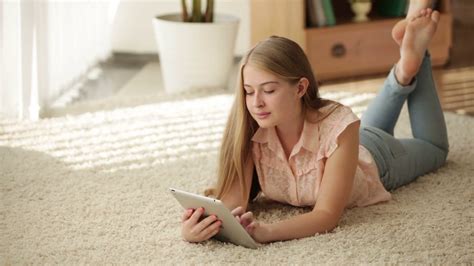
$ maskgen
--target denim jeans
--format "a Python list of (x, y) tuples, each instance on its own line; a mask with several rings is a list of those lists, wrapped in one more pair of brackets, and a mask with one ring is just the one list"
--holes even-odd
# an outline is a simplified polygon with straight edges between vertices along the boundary
[[(432, 76), (432, 70), (430, 57), (427, 52), (419, 71), (411, 85), (405, 86), (400, 85), (395, 78), (395, 66), (390, 72), (381, 90), (361, 117), (360, 142), (372, 154), (377, 165), (382, 183), (387, 190), (392, 190), (409, 183), (416, 179), (417, 177), (437, 169), (445, 163), (449, 148), (446, 125)], [(407, 100), (409, 115), (413, 138), (407, 139), (398, 139), (393, 136), (394, 129), (405, 100)]]

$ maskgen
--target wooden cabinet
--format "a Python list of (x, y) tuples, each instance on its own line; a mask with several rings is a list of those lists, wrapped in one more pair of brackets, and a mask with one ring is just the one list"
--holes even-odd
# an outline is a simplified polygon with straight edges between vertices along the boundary
[[(271, 35), (278, 35), (288, 37), (299, 43), (306, 52), (315, 72), (317, 80), (328, 80), (382, 73), (386, 73), (399, 58), (399, 48), (390, 35), (393, 27), (401, 18), (374, 18), (368, 22), (356, 23), (351, 22), (349, 17), (337, 17), (338, 23), (333, 27), (305, 28), (305, 0), (251, 0), (251, 39), (253, 44)], [(448, 61), (450, 48), (452, 43), (452, 17), (450, 11), (450, 0), (440, 1), (441, 20), (436, 34), (430, 46), (430, 50), (432, 57), (433, 65), (443, 65)]]

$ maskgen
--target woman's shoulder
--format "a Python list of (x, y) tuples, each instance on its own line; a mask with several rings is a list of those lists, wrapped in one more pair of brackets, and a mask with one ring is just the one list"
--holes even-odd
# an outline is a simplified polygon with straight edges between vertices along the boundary
[(333, 101), (328, 100), (321, 108), (316, 111), (319, 116), (319, 130), (320, 138), (322, 141), (322, 157), (329, 157), (334, 151), (338, 145), (338, 141), (339, 137), (346, 128), (351, 124), (355, 122), (359, 121), (359, 119), (355, 113), (353, 112), (351, 108), (340, 103)]
[(319, 109), (310, 111), (308, 114), (307, 118), (309, 122), (316, 123), (326, 124), (327, 125), (339, 122), (347, 117), (354, 117), (355, 115), (350, 107), (344, 105), (338, 102), (332, 100), (322, 99), (322, 105)]

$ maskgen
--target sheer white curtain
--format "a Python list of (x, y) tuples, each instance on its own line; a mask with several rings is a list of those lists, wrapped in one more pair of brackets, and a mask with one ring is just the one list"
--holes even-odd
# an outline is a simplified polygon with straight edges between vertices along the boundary
[(91, 67), (100, 61), (105, 59), (111, 54), (111, 32), (113, 19), (119, 0), (84, 0), (80, 1), (64, 0), (1, 0), (0, 5), (0, 116), (9, 118), (28, 119), (34, 119), (38, 118), (42, 110), (52, 103), (58, 96)]

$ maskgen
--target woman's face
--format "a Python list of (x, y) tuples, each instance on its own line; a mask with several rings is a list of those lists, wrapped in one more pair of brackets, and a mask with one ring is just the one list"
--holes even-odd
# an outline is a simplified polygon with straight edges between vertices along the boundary
[(305, 94), (298, 91), (298, 84), (293, 85), (271, 73), (261, 70), (250, 65), (246, 65), (243, 70), (243, 83), (247, 108), (252, 117), (254, 118), (260, 127), (265, 128), (276, 126), (291, 124), (295, 117), (301, 114), (301, 96)]

